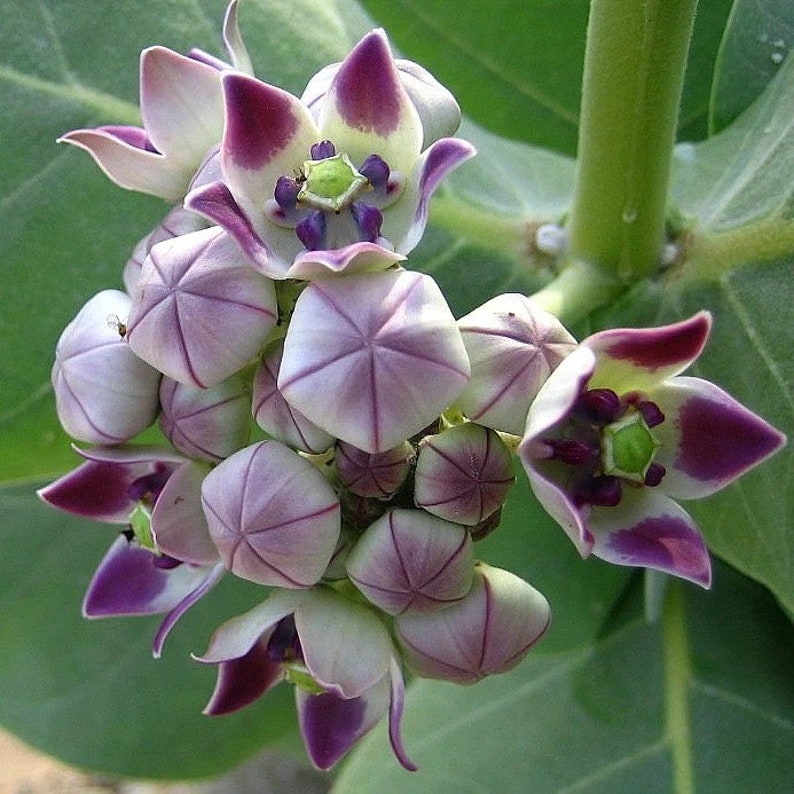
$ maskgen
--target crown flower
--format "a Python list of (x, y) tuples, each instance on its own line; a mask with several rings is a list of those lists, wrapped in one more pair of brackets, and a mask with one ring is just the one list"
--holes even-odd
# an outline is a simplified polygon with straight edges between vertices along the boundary
[(778, 450), (786, 440), (781, 433), (708, 381), (679, 375), (701, 354), (711, 327), (711, 315), (702, 311), (688, 320), (660, 328), (607, 330), (590, 336), (553, 371), (532, 404), (519, 454), (535, 494), (549, 514), (564, 528), (583, 557), (591, 553), (615, 564), (651, 567), (708, 586), (712, 577), (708, 549), (694, 521), (674, 500), (701, 498), (718, 491)]
[(456, 127), (457, 115), (434, 81), (418, 79), (397, 67), (383, 31), (377, 29), (363, 38), (345, 60), (309, 89), (316, 120), (306, 103), (278, 88), (241, 73), (225, 72), (221, 78), (226, 123), (220, 148), (222, 181), (201, 186), (188, 195), (185, 205), (207, 216), (234, 237), (259, 271), (273, 278), (308, 278), (335, 273), (385, 269), (402, 260), (418, 242), (426, 225), (428, 200), (446, 174), (474, 153), (473, 146), (457, 138), (441, 137), (422, 150), (425, 133), (417, 103), (424, 108), (424, 117), (434, 129)]

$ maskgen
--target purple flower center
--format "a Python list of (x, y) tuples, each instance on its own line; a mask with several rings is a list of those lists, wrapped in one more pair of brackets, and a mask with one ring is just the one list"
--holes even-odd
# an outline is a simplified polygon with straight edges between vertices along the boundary
[(623, 487), (654, 487), (660, 484), (666, 472), (663, 466), (653, 460), (659, 443), (650, 431), (664, 421), (664, 415), (657, 405), (640, 394), (633, 392), (620, 397), (611, 389), (590, 389), (580, 395), (557, 437), (543, 439), (550, 451), (549, 459), (560, 462), (571, 469), (566, 488), (575, 505), (614, 506), (620, 503)]
[[(296, 235), (307, 250), (318, 250), (338, 248), (356, 242), (376, 242), (380, 236), (383, 218), (379, 205), (385, 202), (389, 193), (390, 168), (382, 158), (374, 154), (366, 158), (360, 167), (356, 168), (345, 153), (338, 153), (333, 142), (325, 140), (311, 146), (309, 160), (304, 161), (300, 172), (294, 177), (283, 176), (278, 179), (274, 191), (274, 198), (278, 208), (279, 221), (295, 227)], [(365, 193), (372, 201), (361, 200)]]
[(281, 664), (289, 664), (297, 662), (303, 662), (303, 654), (293, 615), (289, 615), (278, 622), (271, 636), (267, 646), (267, 653), (270, 661)]
[(150, 506), (153, 506), (159, 496), (167, 481), (173, 472), (172, 468), (163, 463), (157, 463), (151, 473), (142, 476), (133, 481), (128, 487), (128, 497), (135, 502), (144, 502)]

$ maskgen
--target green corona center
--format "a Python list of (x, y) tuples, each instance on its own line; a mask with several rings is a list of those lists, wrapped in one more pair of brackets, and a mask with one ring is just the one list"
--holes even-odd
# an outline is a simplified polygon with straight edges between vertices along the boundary
[(147, 507), (139, 503), (133, 510), (129, 517), (129, 523), (132, 530), (141, 547), (151, 551), (156, 552), (156, 545), (154, 535), (151, 526), (151, 513)]
[(310, 694), (316, 695), (324, 693), (326, 690), (319, 684), (314, 679), (304, 666), (296, 664), (288, 666), (285, 672), (285, 679), (290, 683), (302, 689)]
[(314, 208), (337, 213), (351, 204), (369, 185), (368, 180), (353, 165), (346, 153), (340, 153), (328, 158), (305, 161), (303, 165), (303, 174), (305, 178), (297, 198), (300, 203)]
[(616, 476), (636, 482), (643, 483), (660, 443), (654, 436), (639, 412), (631, 412), (621, 419), (604, 428), (601, 440), (602, 466), (605, 474)]

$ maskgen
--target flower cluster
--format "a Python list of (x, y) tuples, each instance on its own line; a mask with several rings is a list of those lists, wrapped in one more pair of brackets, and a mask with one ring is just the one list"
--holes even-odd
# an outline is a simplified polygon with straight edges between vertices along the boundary
[[(475, 558), (474, 543), (496, 527), (514, 477), (512, 452), (517, 448), (538, 499), (569, 533), (583, 556), (591, 552), (616, 563), (654, 567), (707, 585), (709, 557), (695, 526), (672, 498), (701, 496), (720, 488), (780, 446), (780, 434), (709, 383), (676, 376), (700, 354), (711, 322), (706, 313), (666, 329), (607, 331), (578, 344), (558, 320), (519, 294), (500, 295), (456, 321), (434, 279), (404, 266), (425, 229), (429, 199), (446, 175), (475, 152), (455, 135), (461, 112), (450, 93), (417, 64), (394, 59), (383, 31), (369, 32), (342, 62), (321, 70), (298, 98), (255, 77), (237, 25), (237, 1), (231, 0), (223, 27), (230, 65), (196, 49), (185, 56), (155, 46), (141, 55), (141, 128), (111, 126), (70, 132), (61, 139), (86, 150), (115, 183), (174, 202), (163, 222), (137, 245), (123, 271), (124, 291), (109, 288), (89, 300), (58, 341), (52, 379), (59, 418), (84, 461), (39, 494), (59, 509), (122, 528), (88, 586), (85, 616), (163, 614), (152, 648), (157, 656), (178, 618), (227, 574), (270, 588), (264, 601), (217, 628), (200, 662), (217, 666), (217, 683), (206, 713), (220, 714), (242, 708), (284, 680), (294, 685), (301, 730), (311, 760), (328, 769), (385, 716), (394, 753), (405, 768), (414, 769), (400, 736), (405, 668), (417, 675), (469, 684), (514, 667), (550, 625), (550, 605), (531, 584)], [(159, 447), (129, 443), (156, 421), (164, 441)]]

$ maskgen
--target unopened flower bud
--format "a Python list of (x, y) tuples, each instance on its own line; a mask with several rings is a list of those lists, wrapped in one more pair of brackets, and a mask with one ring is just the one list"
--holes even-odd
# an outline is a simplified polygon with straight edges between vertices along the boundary
[(368, 453), (344, 442), (339, 442), (335, 458), (336, 470), (343, 485), (354, 494), (364, 497), (386, 498), (392, 494), (402, 485), (410, 470), (410, 461), (414, 453), (413, 448), (408, 441), (381, 453)]
[(530, 648), (545, 633), (550, 621), (550, 609), (545, 597), (528, 583), (511, 573), (480, 563), (476, 566), (471, 590), (462, 601), (432, 614), (398, 616), (395, 621), (396, 635), (409, 665), (419, 676), (443, 679), (464, 684), (474, 683), (486, 676), (508, 671), (522, 660)]
[(334, 437), (313, 423), (286, 401), (277, 386), (277, 379), (283, 353), (283, 343), (279, 343), (261, 361), (255, 373), (253, 385), (253, 414), (258, 426), (272, 437), (294, 448), (313, 454), (319, 454), (327, 450), (334, 442)]
[(530, 404), (549, 375), (566, 355), (574, 349), (576, 341), (554, 316), (534, 306), (528, 298), (519, 294), (503, 294), (488, 301), (457, 322), (473, 367), (471, 380), (459, 399), (459, 405), (470, 419), (493, 429), (518, 435), (523, 434)]
[(261, 584), (291, 588), (307, 587), (317, 582), (324, 573), (335, 550), (340, 530), (340, 505), (335, 492), (319, 471), (304, 458), (277, 441), (265, 441), (241, 450), (219, 464), (203, 481), (202, 500), (210, 534), (226, 566), (238, 576)]
[(348, 556), (346, 564), (349, 577), (369, 600), (384, 611), (394, 615), (432, 612), (447, 608), (465, 596), (471, 586), (473, 567), (472, 542), (465, 528), (437, 518), (419, 510), (394, 509), (369, 527)]
[(92, 297), (65, 329), (58, 341), (52, 375), (58, 417), (63, 427), (73, 438), (90, 443), (109, 445), (122, 443), (136, 435), (150, 425), (157, 416), (160, 373), (136, 356), (124, 338), (125, 322), (130, 306), (130, 298), (119, 290), (105, 290)]
[(128, 323), (128, 338), (131, 347), (139, 356), (173, 379), (205, 388), (216, 384), (243, 368), (257, 353), (276, 321), (276, 299), (273, 283), (253, 270), (235, 243), (218, 228), (210, 228), (163, 241), (152, 248), (144, 264), (134, 295)]
[(453, 427), (439, 434), (428, 437), (421, 445), (415, 473), (415, 501), (418, 506), (439, 517), (469, 526), (475, 526), (501, 507), (515, 478), (510, 451), (495, 431), (471, 422)]
[(175, 448), (192, 458), (218, 462), (245, 446), (250, 436), (251, 425), (249, 409), (250, 397), (241, 378), (236, 376), (208, 389), (202, 389), (167, 378), (163, 378), (160, 389), (161, 413), (159, 423), (163, 432)]

